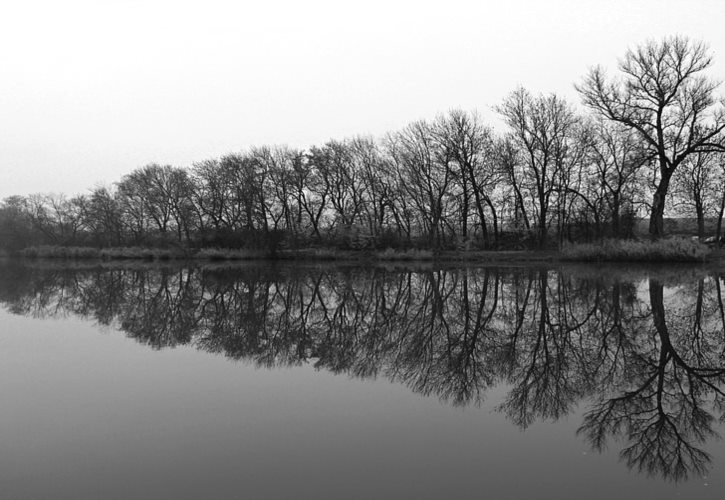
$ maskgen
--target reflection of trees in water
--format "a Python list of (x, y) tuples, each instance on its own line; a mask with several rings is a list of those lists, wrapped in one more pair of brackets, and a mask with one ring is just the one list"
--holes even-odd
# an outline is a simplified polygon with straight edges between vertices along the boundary
[(612, 438), (625, 440), (622, 458), (631, 467), (677, 480), (705, 471), (711, 458), (701, 449), (725, 409), (724, 381), (725, 319), (720, 276), (700, 276), (688, 281), (664, 284), (656, 279), (635, 282), (536, 269), (463, 269), (404, 272), (381, 269), (277, 270), (246, 268), (221, 270), (186, 269), (44, 270), (16, 267), (0, 271), (0, 299), (11, 312), (39, 317), (75, 314), (116, 326), (140, 342), (156, 348), (186, 345), (267, 366), (313, 363), (316, 367), (361, 377), (383, 377), (403, 383), (421, 394), (433, 394), (455, 405), (477, 404), (493, 384), (504, 383), (511, 387), (500, 407), (516, 425), (524, 427), (539, 419), (556, 419), (571, 412), (581, 401), (591, 401), (579, 431), (597, 450)]
[(611, 380), (607, 387), (610, 397), (598, 396), (596, 404), (588, 411), (580, 430), (597, 449), (602, 449), (608, 435), (624, 435), (629, 443), (620, 454), (628, 465), (651, 474), (659, 474), (676, 480), (686, 478), (690, 472), (704, 473), (710, 461), (709, 455), (698, 447), (715, 434), (713, 427), (716, 419), (712, 412), (723, 414), (725, 371), (722, 354), (723, 332), (722, 327), (710, 319), (722, 315), (722, 301), (712, 301), (720, 284), (717, 278), (708, 280), (700, 279), (695, 287), (684, 286), (678, 289), (671, 304), (666, 304), (664, 286), (655, 279), (649, 282), (649, 317), (639, 318), (637, 337), (642, 340), (633, 348), (625, 351), (627, 369), (620, 380)]

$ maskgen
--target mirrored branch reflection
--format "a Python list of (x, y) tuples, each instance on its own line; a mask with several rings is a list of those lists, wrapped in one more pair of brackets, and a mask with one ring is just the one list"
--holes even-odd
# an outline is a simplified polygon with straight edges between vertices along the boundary
[(711, 459), (704, 447), (725, 420), (725, 314), (722, 276), (704, 271), (677, 278), (654, 272), (605, 272), (582, 269), (500, 268), (402, 269), (339, 267), (119, 268), (44, 268), (13, 265), (0, 267), (0, 304), (11, 313), (41, 318), (75, 315), (118, 329), (154, 350), (183, 345), (268, 367), (312, 364), (317, 368), (361, 378), (381, 377), (458, 406), (481, 404), (491, 387), (506, 386), (507, 393), (498, 409), (522, 429), (540, 420), (556, 420), (581, 407), (585, 410), (578, 434), (598, 451), (615, 442), (627, 467), (676, 481), (707, 472)]

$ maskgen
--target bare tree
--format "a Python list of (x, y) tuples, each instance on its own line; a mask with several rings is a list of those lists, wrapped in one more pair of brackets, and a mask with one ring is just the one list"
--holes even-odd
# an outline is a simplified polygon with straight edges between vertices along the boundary
[(192, 195), (194, 206), (198, 220), (198, 224), (201, 230), (206, 230), (208, 226), (218, 231), (225, 223), (225, 216), (231, 204), (232, 193), (230, 175), (222, 168), (219, 159), (209, 159), (200, 162), (194, 163), (191, 170), (192, 181), (194, 187)]
[(326, 185), (327, 198), (329, 205), (333, 210), (336, 221), (344, 228), (349, 228), (354, 224), (363, 211), (365, 195), (364, 173), (358, 169), (354, 160), (352, 144), (348, 141), (331, 140), (320, 148), (313, 148), (312, 157), (315, 163), (315, 167), (322, 181)]
[(522, 150), (522, 163), (524, 167), (524, 173), (536, 200), (535, 209), (538, 220), (538, 236), (540, 246), (546, 246), (550, 208), (561, 188), (560, 184), (562, 179), (568, 178), (568, 173), (564, 170), (569, 168), (568, 159), (570, 140), (577, 119), (568, 103), (554, 94), (535, 97), (524, 88), (519, 88), (510, 94), (497, 109), (511, 129), (511, 138)]
[(365, 222), (373, 244), (376, 244), (385, 224), (388, 213), (388, 209), (391, 203), (390, 196), (392, 176), (378, 145), (372, 137), (366, 137), (358, 136), (347, 142), (354, 168), (360, 172), (363, 188), (358, 190), (363, 196), (363, 209)]
[(453, 164), (456, 181), (459, 185), (461, 194), (461, 234), (465, 240), (468, 234), (469, 207), (474, 207), (485, 243), (490, 243), (487, 225), (487, 212), (490, 212), (493, 225), (494, 240), (498, 231), (498, 215), (492, 199), (492, 192), (499, 175), (493, 164), (493, 137), (491, 129), (484, 125), (478, 113), (452, 109), (448, 114), (439, 116), (435, 123), (435, 131), (439, 141), (446, 150)]
[(27, 210), (26, 198), (21, 196), (11, 196), (0, 201), (0, 247), (6, 250), (17, 251), (35, 242), (36, 233), (33, 227), (30, 215)]
[(424, 121), (417, 121), (389, 137), (388, 149), (396, 164), (401, 187), (414, 204), (425, 232), (433, 244), (440, 247), (442, 243), (444, 220), (449, 199), (449, 189), (453, 180), (450, 162), (451, 158), (449, 152), (444, 149), (436, 139), (432, 125)]
[(299, 186), (297, 190), (300, 195), (300, 204), (307, 216), (312, 227), (314, 236), (319, 240), (322, 238), (321, 230), (321, 220), (328, 203), (330, 189), (320, 168), (320, 162), (324, 160), (324, 153), (318, 148), (314, 147), (306, 154), (306, 161), (301, 163), (295, 178)]
[(497, 140), (495, 146), (495, 161), (497, 165), (497, 169), (501, 174), (507, 183), (505, 187), (506, 191), (510, 191), (513, 208), (509, 211), (514, 227), (519, 228), (523, 227), (528, 232), (531, 226), (524, 197), (528, 193), (524, 193), (525, 188), (521, 182), (524, 176), (524, 169), (522, 157), (522, 153), (512, 133), (504, 137)]
[(650, 41), (627, 52), (619, 64), (621, 78), (609, 79), (601, 67), (592, 68), (582, 84), (576, 86), (583, 99), (584, 104), (606, 118), (622, 124), (636, 132), (657, 161), (657, 178), (652, 204), (649, 231), (652, 238), (663, 236), (663, 215), (671, 178), (676, 169), (692, 154), (725, 149), (725, 114), (722, 101), (716, 101), (714, 93), (719, 84), (702, 74), (713, 62), (706, 45), (701, 42), (693, 42), (684, 36), (667, 37), (660, 42)]
[(720, 183), (715, 181), (719, 172), (716, 167), (717, 155), (699, 152), (690, 156), (686, 159), (673, 177), (674, 181), (673, 195), (679, 200), (684, 208), (691, 214), (690, 210), (694, 210), (697, 221), (698, 238), (703, 239), (705, 232), (705, 217), (713, 213), (718, 202)]
[(593, 170), (592, 183), (596, 199), (594, 203), (601, 212), (597, 215), (598, 219), (605, 218), (610, 220), (613, 237), (621, 237), (627, 234), (627, 228), (623, 227), (622, 220), (625, 210), (633, 211), (634, 202), (641, 197), (644, 180), (641, 175), (642, 168), (646, 166), (652, 157), (639, 140), (635, 131), (620, 124), (599, 119), (593, 125), (593, 139), (589, 153), (589, 162)]
[(96, 187), (86, 199), (85, 197), (82, 207), (83, 218), (96, 243), (102, 246), (116, 246), (121, 244), (123, 240), (121, 213), (118, 194), (105, 187)]

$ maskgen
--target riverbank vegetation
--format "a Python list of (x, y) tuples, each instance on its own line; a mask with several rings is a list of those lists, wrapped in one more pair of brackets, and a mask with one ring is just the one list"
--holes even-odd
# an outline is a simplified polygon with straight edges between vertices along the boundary
[(115, 247), (105, 248), (52, 246), (47, 245), (28, 247), (17, 254), (28, 259), (117, 260), (197, 260), (220, 261), (261, 260), (298, 260), (325, 261), (329, 260), (404, 261), (428, 261), (489, 260), (493, 259), (509, 261), (532, 260), (542, 260), (542, 252), (528, 252), (482, 251), (472, 252), (440, 251), (436, 252), (423, 249), (410, 249), (396, 250), (389, 248), (382, 250), (340, 250), (332, 248), (310, 248), (282, 250), (273, 255), (261, 250), (217, 248), (189, 249), (130, 247)]
[(585, 107), (580, 109), (556, 94), (535, 94), (523, 88), (512, 91), (496, 109), (507, 129), (495, 132), (476, 111), (452, 110), (431, 120), (420, 120), (380, 138), (357, 136), (300, 150), (284, 146), (257, 146), (183, 167), (152, 164), (131, 171), (112, 186), (98, 187), (83, 195), (36, 194), (6, 198), (0, 205), (0, 248), (33, 257), (166, 259), (196, 257), (211, 259), (280, 258), (309, 255), (332, 258), (348, 252), (366, 252), (386, 259), (428, 258), (443, 252), (466, 254), (484, 250), (564, 249), (564, 257), (589, 256), (596, 260), (655, 251), (660, 258), (704, 253), (678, 244), (595, 243), (636, 237), (639, 218), (649, 218), (646, 235), (656, 241), (666, 235), (665, 215), (697, 217), (697, 236), (706, 237), (706, 220), (715, 220), (715, 232), (720, 236), (725, 205), (725, 109), (715, 95), (717, 85), (705, 73), (713, 61), (705, 45), (679, 36), (648, 42), (625, 53), (616, 78), (608, 77), (602, 68), (593, 68), (577, 87)]
[(333, 261), (425, 261), (448, 262), (541, 262), (564, 261), (595, 262), (704, 262), (718, 255), (708, 246), (697, 241), (680, 238), (672, 238), (654, 241), (644, 240), (621, 240), (609, 239), (595, 243), (568, 244), (559, 251), (526, 250), (522, 251), (488, 250), (470, 251), (410, 249), (360, 250), (342, 250), (331, 248), (312, 248), (280, 250), (274, 256), (264, 250), (217, 248), (189, 249), (173, 248), (119, 247), (104, 248), (84, 247), (40, 246), (29, 247), (19, 252), (20, 256), (30, 259), (88, 260), (139, 260), (158, 261), (171, 260), (218, 261), (284, 260)]
[(705, 262), (711, 255), (713, 250), (698, 241), (676, 238), (652, 241), (604, 240), (595, 244), (575, 244), (564, 247), (561, 252), (561, 259), (571, 261), (604, 262)]

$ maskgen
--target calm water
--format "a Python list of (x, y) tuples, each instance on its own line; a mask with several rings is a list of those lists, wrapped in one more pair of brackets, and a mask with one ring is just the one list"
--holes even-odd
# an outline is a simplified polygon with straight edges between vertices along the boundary
[(725, 283), (717, 273), (703, 269), (577, 268), (427, 268), (305, 266), (177, 268), (26, 265), (6, 263), (0, 266), (0, 493), (2, 499), (306, 498), (363, 499), (384, 498), (560, 498), (721, 498), (725, 487), (725, 445), (719, 440), (725, 409)]

